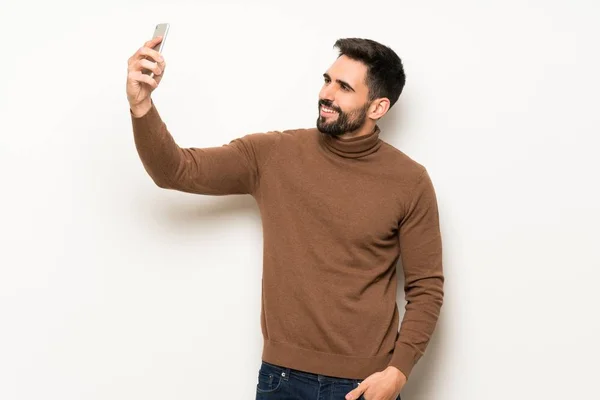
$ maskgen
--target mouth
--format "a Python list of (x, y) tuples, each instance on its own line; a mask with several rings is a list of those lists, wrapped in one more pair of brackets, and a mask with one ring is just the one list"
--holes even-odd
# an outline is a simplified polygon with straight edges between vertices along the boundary
[(320, 107), (320, 115), (326, 117), (336, 115), (337, 113), (336, 111), (332, 109), (322, 105)]

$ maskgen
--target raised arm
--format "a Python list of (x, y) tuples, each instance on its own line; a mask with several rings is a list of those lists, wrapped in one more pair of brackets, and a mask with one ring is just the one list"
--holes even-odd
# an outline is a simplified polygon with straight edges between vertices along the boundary
[[(219, 147), (199, 148), (182, 148), (177, 145), (160, 116), (150, 95), (158, 86), (163, 78), (166, 63), (162, 56), (153, 49), (163, 38), (158, 37), (146, 42), (128, 59), (127, 93), (136, 147), (145, 169), (159, 187), (193, 193), (214, 195), (237, 194), (252, 194), (258, 186), (262, 168), (280, 137), (279, 132), (253, 133), (233, 140), (228, 144)], [(144, 70), (153, 71), (154, 78), (144, 72)]]
[(182, 148), (177, 145), (160, 116), (153, 102), (149, 111), (139, 118), (130, 110), (136, 148), (146, 171), (159, 187), (193, 193), (212, 195), (241, 194), (252, 194), (257, 188), (262, 167), (269, 157), (279, 137), (279, 132), (253, 133), (234, 139), (230, 143), (218, 147), (196, 148)]

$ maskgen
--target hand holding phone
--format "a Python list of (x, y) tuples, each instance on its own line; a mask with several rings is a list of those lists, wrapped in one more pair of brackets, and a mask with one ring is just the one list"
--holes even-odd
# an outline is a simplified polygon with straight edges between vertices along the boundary
[[(152, 48), (160, 54), (162, 53), (166, 39), (169, 29), (169, 23), (164, 23), (160, 24), (157, 24), (153, 36), (153, 40), (159, 37), (163, 38)], [(141, 72), (145, 74), (150, 74), (150, 78), (154, 78), (154, 72), (147, 70)]]
[(151, 101), (150, 96), (152, 91), (156, 89), (162, 79), (166, 67), (166, 63), (160, 53), (164, 47), (165, 39), (169, 24), (160, 24), (156, 26), (153, 38), (145, 43), (128, 59), (127, 96), (132, 112), (137, 116), (141, 116), (151, 108)]

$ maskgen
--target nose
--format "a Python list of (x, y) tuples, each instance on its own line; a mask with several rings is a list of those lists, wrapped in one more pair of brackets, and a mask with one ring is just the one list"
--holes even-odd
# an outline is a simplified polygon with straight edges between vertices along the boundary
[(335, 89), (331, 87), (334, 85), (327, 85), (322, 88), (320, 95), (320, 98), (328, 100), (332, 103), (333, 103), (335, 96)]

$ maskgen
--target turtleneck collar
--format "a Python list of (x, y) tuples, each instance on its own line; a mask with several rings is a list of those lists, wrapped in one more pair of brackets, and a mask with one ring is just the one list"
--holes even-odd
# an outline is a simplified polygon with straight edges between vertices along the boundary
[(365, 156), (374, 152), (381, 146), (382, 142), (379, 138), (380, 129), (376, 124), (374, 130), (370, 134), (349, 138), (339, 138), (317, 131), (319, 135), (319, 140), (325, 149), (346, 158), (357, 158)]

